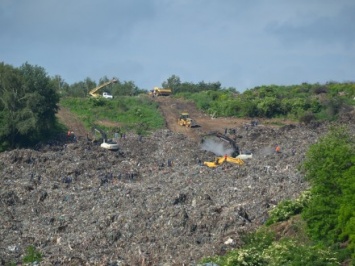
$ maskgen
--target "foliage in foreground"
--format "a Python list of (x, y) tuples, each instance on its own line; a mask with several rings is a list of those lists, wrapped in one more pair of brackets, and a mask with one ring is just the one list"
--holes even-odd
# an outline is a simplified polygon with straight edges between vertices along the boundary
[(311, 146), (307, 154), (303, 167), (306, 174), (306, 178), (312, 185), (311, 192), (313, 196), (310, 202), (305, 208), (303, 212), (303, 216), (308, 225), (309, 234), (314, 240), (321, 241), (329, 245), (338, 245), (342, 242), (346, 242), (348, 249), (355, 260), (355, 157), (355, 138), (343, 127), (338, 128), (333, 128), (331, 132), (319, 140), (317, 144)]
[(277, 239), (275, 234), (268, 230), (263, 229), (254, 233), (248, 234), (245, 238), (245, 243), (242, 248), (230, 251), (226, 255), (213, 257), (205, 258), (200, 265), (207, 265), (212, 262), (220, 266), (236, 266), (241, 265), (245, 266), (266, 265), (272, 265), (276, 266), (283, 265), (340, 265), (335, 257), (335, 253), (328, 249), (321, 246), (306, 244), (290, 238), (283, 238), (280, 240)]
[[(213, 262), (219, 266), (226, 265), (338, 265), (342, 262), (350, 263), (352, 256), (352, 265), (355, 265), (355, 143), (355, 139), (344, 127), (334, 128), (309, 149), (303, 167), (307, 179), (311, 184), (311, 190), (304, 192), (297, 200), (287, 200), (283, 201), (271, 211), (266, 225), (274, 225), (269, 227), (261, 227), (257, 232), (247, 235), (244, 244), (241, 248), (231, 251), (223, 256), (204, 258), (202, 266)], [(285, 221), (298, 214), (302, 214), (304, 226), (297, 226), (297, 232), (291, 237), (277, 238), (274, 230), (280, 222)]]
[(269, 217), (266, 223), (266, 225), (271, 225), (277, 222), (285, 221), (289, 219), (291, 217), (301, 213), (303, 210), (307, 205), (311, 198), (311, 193), (308, 191), (304, 191), (300, 196), (300, 197), (294, 200), (287, 199), (280, 202), (275, 208), (271, 209), (269, 213)]

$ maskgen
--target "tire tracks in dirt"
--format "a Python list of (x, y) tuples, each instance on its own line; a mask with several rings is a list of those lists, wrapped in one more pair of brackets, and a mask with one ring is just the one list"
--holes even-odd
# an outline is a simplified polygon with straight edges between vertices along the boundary
[[(166, 123), (166, 127), (170, 130), (174, 132), (180, 133), (196, 141), (200, 141), (202, 136), (211, 132), (216, 131), (223, 133), (226, 128), (234, 128), (243, 126), (245, 124), (251, 121), (247, 119), (231, 118), (213, 118), (209, 115), (199, 110), (196, 106), (194, 102), (186, 100), (174, 98), (169, 96), (165, 97), (161, 96), (154, 99), (159, 103), (160, 110), (165, 118)], [(178, 118), (181, 112), (188, 112), (193, 120), (195, 120), (199, 127), (190, 128), (184, 127), (178, 124)]]
[(81, 137), (85, 137), (88, 133), (84, 125), (80, 119), (75, 114), (70, 111), (70, 109), (60, 106), (59, 110), (57, 114), (57, 118), (59, 119), (60, 123), (64, 124), (68, 129), (69, 130), (74, 132), (76, 136)]

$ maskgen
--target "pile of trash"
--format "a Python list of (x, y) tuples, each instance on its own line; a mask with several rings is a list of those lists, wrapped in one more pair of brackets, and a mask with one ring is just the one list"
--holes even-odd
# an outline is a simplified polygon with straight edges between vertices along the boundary
[[(43, 265), (196, 265), (201, 258), (224, 253), (240, 245), (242, 235), (255, 229), (266, 221), (270, 209), (282, 200), (295, 198), (308, 187), (298, 169), (309, 146), (327, 131), (328, 125), (305, 126), (293, 125), (275, 128), (260, 125), (247, 130), (242, 128), (237, 130), (241, 137), (237, 141), (239, 148), (253, 151), (253, 158), (241, 165), (225, 163), (214, 169), (203, 166), (202, 161), (211, 161), (216, 156), (213, 152), (203, 150), (200, 145), (182, 135), (166, 130), (156, 131), (146, 138), (132, 134), (118, 140), (120, 151), (109, 151), (85, 139), (78, 139), (72, 143), (55, 142), (44, 144), (35, 149), (19, 149), (0, 154), (0, 240), (0, 265), (21, 262), (28, 246), (34, 246), (42, 255)], [(282, 149), (275, 153), (276, 144)]]

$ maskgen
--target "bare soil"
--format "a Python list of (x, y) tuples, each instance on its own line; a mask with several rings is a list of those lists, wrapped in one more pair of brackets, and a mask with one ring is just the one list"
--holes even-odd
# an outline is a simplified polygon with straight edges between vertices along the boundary
[[(158, 103), (165, 118), (167, 128), (174, 132), (183, 134), (189, 138), (194, 140), (199, 141), (204, 134), (215, 131), (224, 132), (225, 128), (234, 128), (241, 127), (245, 124), (250, 123), (250, 119), (228, 118), (224, 118), (214, 117), (210, 115), (204, 113), (197, 109), (194, 103), (192, 102), (180, 99), (175, 99), (171, 97), (159, 97), (155, 99)], [(189, 128), (181, 126), (177, 123), (179, 116), (181, 112), (188, 112), (190, 116), (198, 125), (197, 127)]]

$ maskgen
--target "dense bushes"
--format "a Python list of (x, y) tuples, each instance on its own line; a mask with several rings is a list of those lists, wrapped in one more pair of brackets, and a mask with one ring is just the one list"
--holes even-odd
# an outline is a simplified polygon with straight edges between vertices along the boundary
[(257, 117), (273, 118), (278, 117), (300, 120), (306, 123), (316, 119), (327, 120), (332, 120), (336, 118), (342, 106), (347, 105), (354, 105), (355, 89), (355, 84), (351, 83), (341, 84), (334, 83), (325, 85), (313, 84), (305, 84), (290, 86), (278, 86), (274, 85), (257, 87), (240, 94), (230, 89), (226, 90), (216, 87), (212, 90), (208, 90), (209, 86), (205, 85), (205, 90), (199, 90), (193, 89), (194, 85), (190, 83), (190, 90), (178, 91), (173, 92), (176, 96), (194, 100), (197, 106), (204, 111), (218, 116)]
[(311, 193), (308, 191), (306, 191), (302, 193), (300, 197), (295, 200), (290, 200), (290, 199), (282, 201), (274, 208), (269, 212), (269, 218), (266, 223), (266, 225), (270, 225), (276, 223), (276, 222), (285, 221), (289, 219), (289, 218), (293, 216), (301, 213), (305, 207), (309, 202), (311, 198)]
[(306, 178), (311, 182), (312, 186), (311, 192), (313, 196), (307, 207), (303, 210), (303, 216), (307, 223), (309, 232), (313, 239), (324, 242), (329, 245), (333, 245), (339, 242), (347, 242), (353, 257), (355, 258), (355, 140), (346, 129), (341, 127), (332, 129), (332, 131), (309, 149), (306, 159), (303, 166), (306, 173)]

